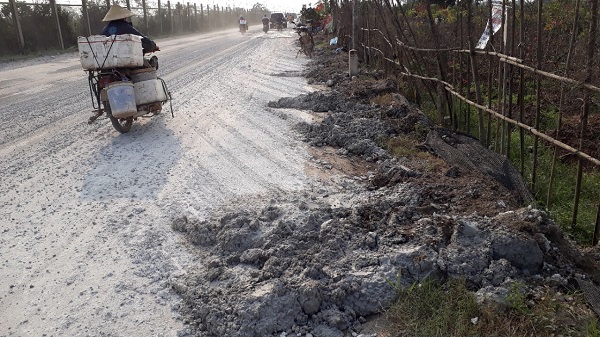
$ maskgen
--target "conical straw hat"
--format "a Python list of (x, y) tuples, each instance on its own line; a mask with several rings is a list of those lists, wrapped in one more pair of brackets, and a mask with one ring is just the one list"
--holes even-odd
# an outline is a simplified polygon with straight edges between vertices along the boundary
[(135, 15), (133, 12), (116, 4), (113, 4), (105, 16), (102, 21), (104, 22), (122, 19), (124, 19)]

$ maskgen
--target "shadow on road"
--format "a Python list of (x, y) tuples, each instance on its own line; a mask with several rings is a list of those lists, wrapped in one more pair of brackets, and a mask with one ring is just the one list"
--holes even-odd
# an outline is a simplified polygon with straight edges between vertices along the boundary
[(130, 133), (117, 135), (107, 144), (98, 151), (95, 162), (92, 166), (92, 170), (86, 175), (82, 189), (81, 199), (101, 200), (127, 198), (152, 198), (164, 187), (170, 174), (170, 169), (177, 163), (181, 156), (181, 143), (172, 130), (168, 129), (165, 124), (170, 117), (165, 114), (150, 121), (135, 122)]

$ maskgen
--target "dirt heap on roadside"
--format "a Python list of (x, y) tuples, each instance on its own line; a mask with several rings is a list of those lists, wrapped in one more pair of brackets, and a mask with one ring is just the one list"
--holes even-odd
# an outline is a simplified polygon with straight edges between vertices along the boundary
[[(395, 286), (408, 286), (427, 277), (442, 279), (463, 277), (480, 300), (502, 301), (512, 282), (520, 281), (531, 286), (571, 287), (577, 279), (590, 279), (580, 267), (588, 263), (544, 212), (522, 205), (529, 197), (513, 174), (512, 167), (494, 154), (458, 135), (435, 130), (424, 115), (399, 94), (394, 84), (377, 73), (362, 73), (364, 80), (354, 82), (344, 74), (344, 55), (326, 51), (312, 61), (308, 75), (314, 85), (322, 84), (328, 89), (270, 103), (270, 108), (291, 108), (308, 110), (323, 117), (320, 122), (298, 124), (297, 129), (306, 142), (317, 148), (332, 148), (337, 156), (374, 165), (374, 170), (363, 177), (332, 177), (300, 193), (280, 193), (233, 201), (217, 210), (208, 219), (178, 218), (172, 224), (173, 229), (184, 234), (204, 263), (195, 270), (171, 277), (170, 285), (184, 299), (179, 309), (190, 327), (188, 334), (198, 336), (241, 336), (250, 337), (283, 336), (341, 337), (359, 334), (370, 315), (380, 312), (396, 298)], [(416, 156), (395, 156), (382, 147), (383, 140), (411, 134), (424, 141), (413, 146)], [(478, 160), (497, 160), (506, 167), (495, 169), (492, 164), (453, 159), (466, 148), (479, 153)], [(430, 139), (432, 132), (447, 145), (446, 152), (433, 155), (439, 147)], [(386, 104), (372, 104), (372, 98), (387, 96)], [(325, 171), (335, 169), (334, 164), (318, 161)]]

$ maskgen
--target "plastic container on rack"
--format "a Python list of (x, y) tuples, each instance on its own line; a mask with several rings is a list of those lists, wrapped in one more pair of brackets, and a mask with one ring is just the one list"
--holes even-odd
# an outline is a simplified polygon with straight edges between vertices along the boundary
[(144, 65), (143, 51), (141, 41), (141, 37), (133, 34), (112, 35), (114, 36), (95, 35), (87, 37), (78, 36), (78, 46), (81, 65), (86, 70), (97, 70), (102, 69), (140, 67)]
[(137, 112), (135, 91), (134, 88), (134, 84), (128, 81), (122, 82), (113, 82), (106, 87), (106, 90), (111, 111), (113, 117), (118, 118), (125, 118), (133, 116)]
[(156, 80), (157, 78), (156, 70), (153, 68), (144, 68), (142, 69), (134, 70), (130, 72), (131, 78), (133, 83), (141, 82), (151, 80)]
[(134, 83), (136, 104), (139, 105), (157, 102), (162, 102), (167, 101), (167, 94), (161, 80), (157, 79), (148, 80)]

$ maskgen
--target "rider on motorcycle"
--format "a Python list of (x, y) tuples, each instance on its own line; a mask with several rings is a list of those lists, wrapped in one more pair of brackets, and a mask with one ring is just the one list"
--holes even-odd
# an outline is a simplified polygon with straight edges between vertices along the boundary
[(264, 25), (269, 25), (270, 20), (269, 19), (266, 14), (265, 14), (262, 19), (263, 26)]
[(133, 12), (116, 4), (113, 4), (105, 16), (102, 21), (109, 23), (102, 29), (102, 35), (109, 36), (113, 35), (128, 34), (138, 35), (142, 37), (142, 46), (144, 54), (159, 50), (156, 43), (133, 27), (131, 23), (126, 20), (128, 18), (135, 15)]
[(240, 31), (247, 31), (248, 28), (247, 21), (243, 16), (240, 16), (239, 21)]
[(262, 18), (263, 30), (265, 33), (268, 31), (269, 27), (269, 23), (270, 21), (266, 14)]

